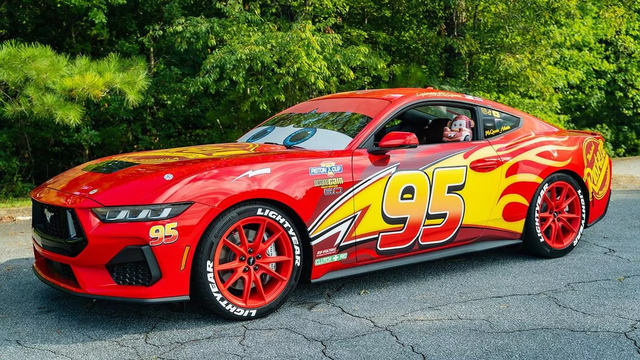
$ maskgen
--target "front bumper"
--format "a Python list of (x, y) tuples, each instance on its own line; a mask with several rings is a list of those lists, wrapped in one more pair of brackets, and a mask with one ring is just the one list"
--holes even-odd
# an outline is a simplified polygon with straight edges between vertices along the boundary
[[(45, 283), (60, 290), (77, 295), (95, 298), (106, 298), (116, 300), (152, 302), (167, 302), (184, 301), (189, 299), (190, 270), (193, 253), (202, 234), (210, 222), (219, 213), (216, 209), (196, 202), (182, 214), (169, 220), (129, 223), (101, 223), (90, 209), (101, 205), (89, 199), (47, 188), (33, 194), (34, 201), (50, 206), (63, 208), (73, 212), (81, 226), (86, 243), (79, 252), (69, 253), (55, 247), (43, 246), (42, 233), (35, 223), (36, 214), (34, 214), (33, 244), (35, 261), (33, 269), (37, 277)], [(177, 222), (178, 239), (174, 243), (150, 246), (149, 232), (151, 227)]]

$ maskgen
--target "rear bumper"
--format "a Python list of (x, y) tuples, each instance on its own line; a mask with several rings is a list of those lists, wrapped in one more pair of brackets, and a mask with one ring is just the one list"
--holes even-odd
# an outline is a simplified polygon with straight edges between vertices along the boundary
[(605, 217), (607, 213), (609, 208), (612, 195), (612, 190), (609, 190), (608, 195), (604, 209), (601, 215), (586, 225), (587, 228), (592, 226), (599, 222), (600, 221)]

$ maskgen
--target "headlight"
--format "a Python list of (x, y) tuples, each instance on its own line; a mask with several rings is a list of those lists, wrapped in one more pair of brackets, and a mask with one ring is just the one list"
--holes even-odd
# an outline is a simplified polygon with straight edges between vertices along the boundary
[(193, 203), (189, 202), (187, 203), (180, 203), (166, 204), (131, 206), (105, 207), (94, 208), (92, 209), (93, 213), (103, 222), (132, 222), (153, 221), (169, 219), (179, 215), (192, 205)]

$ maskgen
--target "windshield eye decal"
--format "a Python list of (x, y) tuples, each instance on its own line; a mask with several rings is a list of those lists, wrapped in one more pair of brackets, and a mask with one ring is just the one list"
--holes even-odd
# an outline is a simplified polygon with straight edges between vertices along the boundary
[(272, 132), (273, 132), (276, 127), (272, 125), (271, 125), (260, 130), (255, 133), (245, 141), (249, 143), (254, 142), (263, 138), (270, 134)]
[(299, 144), (308, 140), (316, 134), (317, 130), (316, 128), (303, 128), (292, 133), (284, 140), (283, 145), (286, 146), (294, 146)]

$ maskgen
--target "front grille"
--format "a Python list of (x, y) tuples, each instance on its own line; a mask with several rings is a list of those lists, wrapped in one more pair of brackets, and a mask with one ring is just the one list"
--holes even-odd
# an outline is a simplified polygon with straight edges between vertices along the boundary
[(156, 282), (161, 278), (161, 272), (154, 254), (149, 245), (144, 246), (130, 246), (123, 249), (106, 265), (107, 270), (116, 284), (121, 285), (144, 286), (150, 286)]
[(67, 208), (41, 203), (34, 200), (32, 203), (32, 224), (34, 232), (34, 238), (41, 247), (49, 251), (66, 256), (76, 256), (85, 248), (87, 244), (84, 233), (74, 210)]
[(144, 260), (139, 262), (133, 262), (110, 265), (106, 266), (115, 283), (119, 285), (126, 285), (149, 286), (152, 280), (152, 275), (148, 265)]
[(77, 284), (77, 280), (70, 266), (66, 264), (60, 263), (49, 259), (45, 259), (48, 268), (53, 272), (65, 279), (73, 282)]

